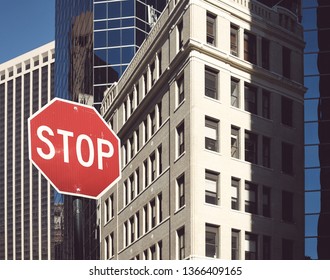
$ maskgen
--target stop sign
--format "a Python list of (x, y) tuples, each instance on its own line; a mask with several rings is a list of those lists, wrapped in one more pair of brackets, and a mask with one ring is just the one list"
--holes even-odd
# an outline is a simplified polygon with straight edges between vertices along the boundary
[(30, 117), (28, 121), (29, 129), (29, 153), (30, 159), (34, 164), (53, 185), (59, 193), (99, 199), (98, 198), (116, 182), (120, 179), (120, 140), (114, 133), (94, 108), (88, 106), (56, 98)]

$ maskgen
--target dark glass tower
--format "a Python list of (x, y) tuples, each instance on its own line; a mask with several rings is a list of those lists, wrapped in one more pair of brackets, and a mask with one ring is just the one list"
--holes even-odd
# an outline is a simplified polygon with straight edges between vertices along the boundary
[[(55, 29), (56, 54), (55, 77), (55, 96), (92, 105), (99, 111), (103, 97), (104, 91), (119, 79), (149, 32), (153, 24), (165, 6), (167, 1), (161, 0), (127, 0), (119, 1), (110, 0), (106, 1), (94, 0), (56, 0)], [(84, 246), (82, 254), (84, 259), (99, 259), (99, 253), (98, 228), (96, 214), (97, 203), (93, 200), (82, 199), (84, 231), (79, 237), (74, 235), (73, 226), (73, 197), (66, 196), (64, 200), (65, 213), (64, 218), (64, 242), (61, 249), (61, 259), (74, 259), (74, 243), (77, 238), (82, 239)]]

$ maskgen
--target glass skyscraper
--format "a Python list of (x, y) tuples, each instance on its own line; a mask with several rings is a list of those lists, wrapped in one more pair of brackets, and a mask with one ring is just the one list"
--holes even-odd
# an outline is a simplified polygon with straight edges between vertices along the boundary
[(306, 42), (304, 64), (305, 74), (305, 85), (308, 89), (305, 95), (305, 207), (306, 216), (305, 219), (306, 226), (305, 237), (306, 256), (313, 259), (330, 259), (330, 152), (330, 82), (329, 78), (330, 72), (330, 45), (329, 41), (330, 29), (330, 21), (329, 14), (330, 10), (329, 1), (323, 0), (303, 0), (303, 14), (302, 21), (304, 28), (304, 34)]
[[(55, 77), (55, 96), (92, 105), (99, 111), (103, 97), (104, 91), (119, 79), (150, 30), (153, 24), (165, 6), (167, 1), (161, 0), (109, 0), (105, 1), (95, 0), (56, 0), (55, 21), (55, 42), (56, 54)], [(82, 199), (84, 227), (84, 232), (80, 238), (84, 239), (83, 259), (98, 259), (98, 229), (96, 213), (97, 206), (95, 200)], [(77, 238), (74, 234), (73, 225), (73, 197), (66, 196), (64, 200), (65, 211), (64, 216), (64, 242), (62, 246), (60, 258), (67, 259), (74, 258), (74, 243)]]

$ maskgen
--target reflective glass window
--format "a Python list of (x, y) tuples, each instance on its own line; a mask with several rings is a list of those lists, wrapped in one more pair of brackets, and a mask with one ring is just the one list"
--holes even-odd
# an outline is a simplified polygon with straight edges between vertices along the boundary
[(140, 46), (144, 40), (146, 36), (145, 33), (139, 30), (136, 30), (136, 45), (139, 45)]
[(121, 63), (120, 58), (120, 48), (113, 48), (108, 50), (108, 64), (110, 65), (115, 64), (119, 64)]
[(313, 215), (306, 215), (305, 218), (305, 236), (317, 236), (318, 221), (319, 215), (317, 214)]
[(120, 3), (122, 2), (117, 1), (115, 2), (109, 2), (108, 5), (108, 18), (116, 18), (120, 17)]
[[(305, 169), (305, 189), (308, 190), (319, 190), (320, 188), (320, 168), (314, 168), (312, 169)], [(329, 171), (330, 173), (330, 170)]]
[(132, 47), (125, 47), (127, 48), (122, 48), (122, 63), (130, 63), (130, 62), (132, 59), (134, 55), (134, 49), (136, 48)]
[(100, 32), (94, 32), (94, 48), (106, 47), (106, 32), (102, 31), (98, 31)]
[(108, 83), (112, 83), (116, 81), (118, 81), (119, 78), (121, 74), (120, 70), (120, 66), (111, 66), (113, 67), (108, 67)]
[(122, 27), (125, 27), (134, 26), (134, 18), (128, 18), (126, 19), (122, 19), (121, 24)]
[(96, 21), (98, 22), (94, 22), (94, 30), (106, 29), (107, 27), (107, 22), (105, 21)]
[(317, 53), (314, 53), (310, 54), (305, 54), (304, 57), (304, 65), (305, 75), (315, 75), (319, 74), (318, 66), (317, 63), (318, 59), (318, 55)]
[(101, 67), (103, 68), (94, 68), (94, 83), (99, 84), (103, 84), (107, 82), (107, 76), (106, 67)]
[[(304, 80), (304, 84), (306, 88), (307, 86), (307, 91), (305, 94), (305, 98), (315, 98), (320, 96), (319, 89), (319, 85), (320, 77), (318, 76), (312, 76), (310, 77), (305, 77)], [(330, 76), (329, 77), (330, 79)]]
[(319, 167), (320, 165), (318, 151), (319, 153), (319, 146), (317, 145), (313, 146), (305, 146), (305, 167)]
[(120, 30), (112, 30), (108, 31), (108, 46), (119, 46), (120, 44)]
[(318, 130), (318, 122), (314, 122), (312, 123), (305, 123), (305, 144), (317, 144), (319, 143)]
[(106, 17), (107, 7), (107, 3), (99, 3), (94, 5), (94, 18), (95, 20), (100, 19), (105, 19)]
[(121, 24), (119, 19), (115, 19), (117, 20), (109, 20), (108, 23), (108, 27), (109, 29), (114, 28), (120, 28)]
[(305, 192), (305, 213), (320, 213), (320, 204), (321, 192), (317, 191), (315, 192)]
[(134, 14), (134, 1), (132, 0), (129, 0), (121, 2), (122, 4), (122, 16), (124, 17), (129, 16), (133, 16)]
[(306, 238), (305, 241), (305, 254), (307, 258), (316, 259), (318, 259), (317, 252), (317, 238)]
[(302, 25), (304, 26), (305, 30), (312, 29), (316, 29), (317, 27), (316, 9), (317, 8), (312, 8), (310, 9), (303, 9), (302, 12)]
[(103, 50), (95, 50), (94, 53), (95, 54), (94, 59), (94, 65), (97, 66), (106, 65), (107, 58), (107, 54), (105, 49), (101, 49)]
[(122, 29), (121, 39), (122, 43), (122, 45), (133, 45), (134, 43), (134, 29), (132, 28), (128, 28), (130, 29)]
[(318, 119), (318, 106), (319, 100), (317, 99), (313, 100), (305, 100), (304, 105), (305, 122), (306, 121), (317, 121)]
[(318, 34), (316, 30), (314, 31), (309, 31), (304, 33), (304, 39), (306, 43), (305, 50), (303, 51), (308, 52), (315, 52), (319, 51), (318, 44)]

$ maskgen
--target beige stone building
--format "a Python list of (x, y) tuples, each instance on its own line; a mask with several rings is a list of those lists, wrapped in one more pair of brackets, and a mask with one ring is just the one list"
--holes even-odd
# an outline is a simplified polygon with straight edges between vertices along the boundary
[(304, 180), (303, 97), (305, 90), (303, 86), (303, 40), (298, 15), (286, 8), (278, 6), (272, 8), (253, 0), (170, 0), (168, 4), (147, 38), (119, 81), (105, 93), (101, 113), (122, 141), (122, 179), (99, 202), (101, 259), (190, 259), (209, 258), (232, 259), (300, 259), (304, 257)]

